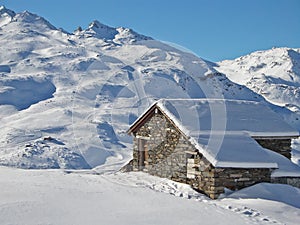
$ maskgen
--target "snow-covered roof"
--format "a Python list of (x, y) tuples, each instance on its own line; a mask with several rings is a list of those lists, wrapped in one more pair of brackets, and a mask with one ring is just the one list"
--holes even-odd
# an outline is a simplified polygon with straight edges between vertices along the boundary
[(282, 118), (264, 104), (257, 102), (237, 100), (213, 99), (161, 99), (150, 106), (146, 113), (139, 117), (128, 132), (132, 132), (143, 119), (148, 118), (150, 111), (157, 107), (173, 122), (198, 150), (205, 157), (216, 167), (253, 168), (278, 168), (276, 161), (270, 154), (255, 141), (252, 137), (295, 137), (300, 134), (281, 119)]
[(300, 167), (284, 156), (273, 151), (266, 149), (265, 149), (272, 161), (276, 161), (277, 165), (278, 165), (278, 169), (274, 170), (271, 175), (271, 177), (300, 177)]
[(280, 116), (264, 104), (252, 101), (218, 99), (164, 99), (157, 101), (157, 106), (162, 109), (187, 136), (191, 136), (203, 134), (223, 134), (224, 132), (227, 134), (236, 134), (247, 133), (251, 136), (266, 137), (282, 137), (299, 136), (299, 132), (286, 123)]
[(267, 151), (263, 148), (251, 137), (247, 134), (233, 135), (221, 135), (201, 135), (197, 137), (195, 136), (191, 137), (192, 142), (196, 140), (197, 141), (193, 143), (199, 151), (202, 154), (216, 167), (249, 168), (278, 168), (276, 161), (271, 158)]

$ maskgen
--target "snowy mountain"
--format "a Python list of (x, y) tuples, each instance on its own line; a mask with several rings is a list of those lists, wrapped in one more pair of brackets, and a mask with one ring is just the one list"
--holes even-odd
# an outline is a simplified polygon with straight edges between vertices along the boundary
[(227, 60), (220, 62), (216, 68), (219, 71), (226, 74), (229, 79), (236, 83), (247, 86), (248, 88), (261, 95), (270, 102), (277, 105), (286, 107), (295, 112), (299, 112), (300, 108), (300, 49), (284, 48), (274, 48), (269, 50), (254, 52), (248, 55), (240, 57), (234, 60)]
[[(125, 164), (131, 157), (131, 138), (125, 133), (129, 126), (153, 101), (162, 98), (221, 98), (260, 101), (270, 105), (274, 110), (278, 112), (293, 126), (297, 127), (298, 115), (284, 108), (273, 105), (265, 101), (264, 96), (250, 85), (244, 86), (247, 82), (230, 81), (225, 75), (230, 74), (229, 66), (230, 62), (212, 63), (135, 32), (127, 28), (113, 28), (94, 20), (86, 29), (78, 29), (72, 34), (56, 28), (40, 16), (28, 12), (16, 13), (1, 6), (0, 11), (0, 120), (2, 127), (0, 131), (0, 164), (25, 168), (82, 168), (101, 167), (105, 170), (114, 170)], [(298, 85), (295, 73), (294, 78), (287, 83), (285, 76), (274, 81), (286, 80), (286, 84)], [(299, 106), (296, 101), (286, 103)]]
[(115, 43), (121, 44), (132, 43), (137, 41), (146, 40), (152, 40), (152, 38), (141, 35), (130, 29), (121, 27), (117, 28), (114, 28), (103, 24), (96, 20), (92, 22), (86, 30), (82, 30), (82, 28), (79, 29), (74, 32), (77, 35), (84, 37), (84, 38), (95, 37), (99, 39), (107, 40), (107, 41), (111, 40)]

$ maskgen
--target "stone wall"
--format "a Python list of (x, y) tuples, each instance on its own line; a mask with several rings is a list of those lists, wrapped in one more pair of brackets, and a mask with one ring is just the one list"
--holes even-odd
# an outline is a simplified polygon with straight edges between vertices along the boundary
[[(130, 165), (134, 171), (142, 170), (151, 174), (176, 181), (189, 184), (195, 189), (204, 193), (214, 199), (224, 192), (224, 188), (228, 188), (232, 190), (237, 190), (254, 184), (260, 182), (270, 182), (271, 169), (246, 169), (224, 168), (214, 168), (210, 162), (204, 157), (197, 150), (159, 110), (146, 122), (141, 126), (135, 135), (134, 140), (133, 159)], [(139, 151), (138, 143), (139, 139), (145, 140), (147, 144), (146, 156), (147, 160), (143, 168), (139, 168)]]
[(195, 177), (191, 177), (191, 179), (187, 179), (187, 183), (191, 185), (194, 188), (203, 192), (213, 199), (219, 198), (217, 197), (224, 192), (224, 188), (227, 188), (231, 190), (238, 190), (252, 185), (256, 183), (263, 182), (270, 182), (271, 170), (272, 169), (258, 168), (214, 168), (200, 153), (196, 154), (198, 155), (190, 156), (194, 161), (194, 171)]
[[(264, 182), (270, 182), (271, 178), (271, 174), (272, 170), (267, 168), (217, 168), (214, 170), (215, 180), (215, 185), (216, 187), (220, 187), (222, 186), (231, 190), (239, 190), (243, 188), (248, 187), (257, 183)], [(220, 192), (217, 188), (217, 192), (213, 193), (214, 197), (218, 197), (222, 192)]]
[(140, 138), (146, 140), (147, 144), (148, 152), (147, 162), (142, 170), (154, 175), (162, 177), (171, 179), (177, 181), (186, 183), (186, 161), (185, 150), (190, 146), (179, 131), (159, 112), (148, 121), (140, 128), (136, 134), (134, 139), (133, 160), (132, 164), (133, 166), (133, 170), (139, 170), (138, 161), (138, 139)]
[(194, 154), (190, 154), (192, 153), (187, 154), (188, 159), (186, 160), (189, 162), (193, 161), (193, 162), (189, 164), (194, 166), (188, 166), (188, 170), (189, 178), (187, 179), (187, 183), (191, 185), (194, 189), (199, 190), (204, 193), (210, 197), (214, 199), (216, 197), (215, 193), (223, 193), (224, 189), (223, 185), (219, 187), (215, 187), (215, 173), (214, 171), (215, 169), (209, 161), (199, 153)]
[(273, 183), (286, 184), (299, 188), (300, 188), (300, 177), (274, 177), (276, 178), (271, 178), (271, 182)]
[(288, 158), (289, 159), (291, 159), (291, 139), (254, 139), (263, 147), (269, 149), (278, 153)]

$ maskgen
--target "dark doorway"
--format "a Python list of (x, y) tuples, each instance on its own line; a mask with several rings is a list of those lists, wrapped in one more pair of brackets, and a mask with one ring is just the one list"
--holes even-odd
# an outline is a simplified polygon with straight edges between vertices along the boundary
[(148, 150), (147, 141), (144, 139), (138, 139), (138, 162), (139, 170), (144, 170), (145, 168), (146, 163), (147, 165), (148, 154)]

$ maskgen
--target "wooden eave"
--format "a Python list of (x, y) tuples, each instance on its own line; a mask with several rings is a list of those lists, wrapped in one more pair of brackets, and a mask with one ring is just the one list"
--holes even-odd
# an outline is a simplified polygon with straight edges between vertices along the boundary
[(300, 137), (299, 135), (296, 135), (292, 136), (250, 136), (254, 139), (260, 140), (269, 139), (296, 139)]
[(148, 121), (155, 113), (155, 109), (157, 109), (157, 105), (155, 104), (150, 108), (138, 119), (133, 123), (127, 131), (127, 134), (136, 133), (139, 128), (144, 125), (144, 123)]
[(155, 104), (150, 108), (138, 119), (133, 123), (127, 132), (127, 134), (133, 134), (137, 132), (140, 128), (142, 126), (156, 113), (157, 113), (156, 110), (160, 112), (177, 130), (187, 139), (189, 139), (182, 131), (182, 130), (178, 128), (178, 127), (160, 107)]

